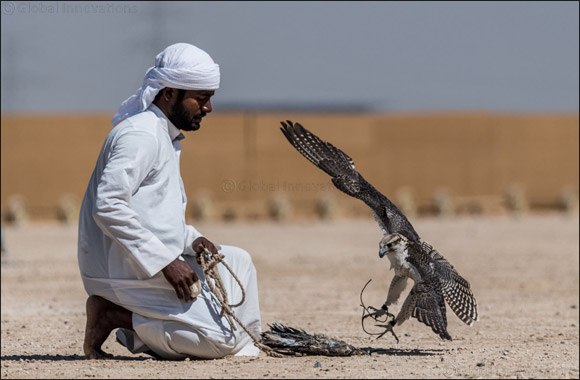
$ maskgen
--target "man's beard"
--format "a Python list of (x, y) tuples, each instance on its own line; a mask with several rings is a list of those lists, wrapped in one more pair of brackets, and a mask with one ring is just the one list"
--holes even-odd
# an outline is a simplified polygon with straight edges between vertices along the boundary
[(197, 131), (200, 127), (201, 122), (202, 118), (207, 114), (202, 112), (197, 115), (190, 116), (186, 111), (182, 104), (182, 102), (179, 98), (178, 101), (174, 104), (168, 117), (170, 121), (174, 124), (174, 126), (180, 130), (187, 131)]

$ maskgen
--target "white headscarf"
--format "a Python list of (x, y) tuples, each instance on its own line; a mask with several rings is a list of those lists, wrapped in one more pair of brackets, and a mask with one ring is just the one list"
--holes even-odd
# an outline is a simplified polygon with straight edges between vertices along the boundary
[(112, 120), (113, 127), (127, 118), (147, 109), (153, 101), (159, 91), (165, 87), (188, 90), (215, 90), (219, 88), (220, 78), (219, 67), (206, 52), (190, 44), (184, 43), (177, 43), (168, 47), (156, 56), (155, 65), (147, 70), (142, 86), (130, 97), (123, 102)]

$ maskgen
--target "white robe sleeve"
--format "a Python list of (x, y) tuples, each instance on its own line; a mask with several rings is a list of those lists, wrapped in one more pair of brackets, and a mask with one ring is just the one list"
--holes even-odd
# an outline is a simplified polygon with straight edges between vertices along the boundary
[(200, 237), (204, 237), (204, 235), (200, 233), (197, 229), (190, 225), (186, 225), (186, 230), (185, 245), (183, 254), (186, 255), (194, 256), (195, 255), (195, 251), (193, 249), (192, 245), (195, 240)]
[(136, 261), (146, 274), (152, 277), (181, 254), (182, 252), (172, 252), (149, 230), (140, 223), (138, 215), (131, 207), (131, 198), (151, 171), (158, 158), (158, 143), (155, 136), (145, 132), (131, 131), (119, 136), (112, 146), (109, 159), (98, 182), (96, 196), (96, 205), (92, 217), (105, 234), (114, 240)]

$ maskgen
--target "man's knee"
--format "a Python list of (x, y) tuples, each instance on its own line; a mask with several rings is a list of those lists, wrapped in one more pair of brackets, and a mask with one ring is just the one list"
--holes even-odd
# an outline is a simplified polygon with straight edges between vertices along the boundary
[(250, 254), (245, 250), (236, 246), (232, 246), (222, 245), (222, 250), (221, 252), (225, 255), (226, 259), (229, 259), (234, 261), (245, 262), (249, 264), (253, 265), (252, 259)]

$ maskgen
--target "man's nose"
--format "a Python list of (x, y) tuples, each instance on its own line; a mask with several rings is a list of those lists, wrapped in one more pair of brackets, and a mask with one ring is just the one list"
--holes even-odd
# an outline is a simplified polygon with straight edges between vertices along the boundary
[(209, 100), (202, 106), (202, 110), (207, 113), (213, 112), (212, 111), (212, 107), (211, 100)]

